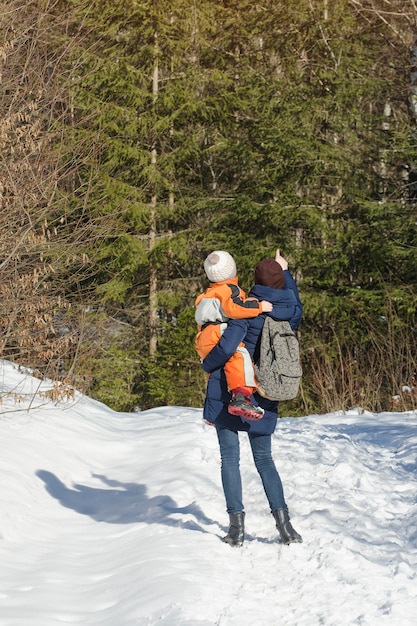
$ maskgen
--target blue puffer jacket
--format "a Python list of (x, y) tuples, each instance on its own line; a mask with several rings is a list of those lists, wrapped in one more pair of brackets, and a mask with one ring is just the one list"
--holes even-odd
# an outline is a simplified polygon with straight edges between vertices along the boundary
[[(252, 421), (230, 415), (227, 410), (230, 397), (223, 369), (225, 363), (235, 351), (240, 342), (244, 342), (252, 357), (261, 334), (265, 318), (265, 313), (254, 318), (239, 320), (230, 320), (219, 342), (206, 357), (203, 362), (203, 369), (210, 374), (207, 387), (203, 413), (203, 419), (224, 429), (249, 431), (254, 434), (272, 434), (276, 427), (278, 412), (278, 403), (263, 398), (256, 393), (253, 396), (254, 402), (262, 407), (265, 412), (263, 418), (257, 421)], [(259, 285), (255, 285), (248, 294), (261, 300), (269, 300), (273, 305), (273, 311), (269, 314), (275, 319), (289, 321), (292, 328), (296, 329), (300, 322), (302, 314), (302, 306), (299, 296), (297, 287), (289, 271), (285, 269), (285, 289), (279, 290)]]

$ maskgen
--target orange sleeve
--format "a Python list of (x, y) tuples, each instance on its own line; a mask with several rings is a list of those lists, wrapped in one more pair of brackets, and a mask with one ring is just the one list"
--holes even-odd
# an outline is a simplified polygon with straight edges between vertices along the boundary
[(236, 319), (252, 318), (258, 316), (262, 311), (260, 302), (255, 298), (246, 298), (244, 292), (236, 285), (232, 284), (222, 285), (222, 288), (218, 290), (217, 296), (220, 300), (223, 311), (228, 318)]

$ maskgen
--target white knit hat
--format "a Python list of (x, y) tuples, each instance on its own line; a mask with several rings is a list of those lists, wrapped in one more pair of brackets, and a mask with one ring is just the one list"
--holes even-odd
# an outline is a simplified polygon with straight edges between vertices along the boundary
[(234, 259), (228, 252), (222, 251), (215, 251), (208, 255), (204, 263), (204, 267), (208, 280), (213, 283), (224, 281), (236, 277), (237, 273), (236, 265)]

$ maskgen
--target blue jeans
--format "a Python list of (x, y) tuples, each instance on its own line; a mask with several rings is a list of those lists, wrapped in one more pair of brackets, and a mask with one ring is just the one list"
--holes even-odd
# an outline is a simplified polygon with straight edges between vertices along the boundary
[[(244, 510), (242, 498), (242, 486), (240, 470), (240, 456), (239, 435), (237, 431), (216, 427), (219, 442), (221, 459), (221, 477), (228, 513), (235, 513)], [(272, 513), (281, 508), (287, 509), (284, 496), (282, 483), (271, 454), (271, 435), (252, 435), (249, 431), (248, 435), (256, 468), (261, 478), (264, 490)]]

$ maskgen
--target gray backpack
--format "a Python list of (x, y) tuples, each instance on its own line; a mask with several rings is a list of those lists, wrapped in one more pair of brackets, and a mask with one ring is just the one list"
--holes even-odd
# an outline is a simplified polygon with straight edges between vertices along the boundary
[(259, 394), (268, 399), (276, 401), (289, 400), (295, 398), (298, 392), (302, 374), (300, 359), (299, 342), (288, 321), (278, 321), (266, 316), (261, 336), (259, 348), (259, 356), (255, 364), (255, 370)]

